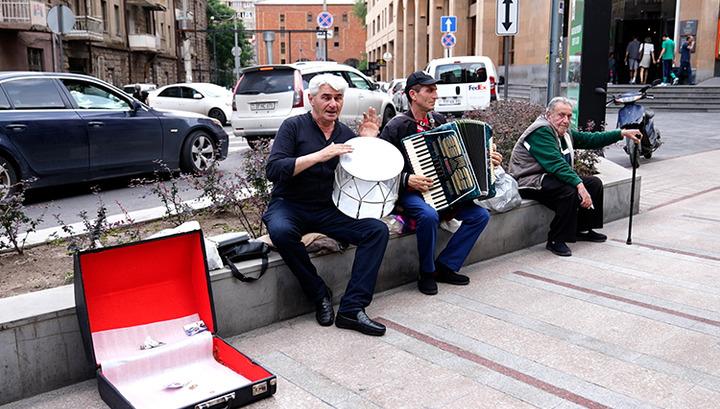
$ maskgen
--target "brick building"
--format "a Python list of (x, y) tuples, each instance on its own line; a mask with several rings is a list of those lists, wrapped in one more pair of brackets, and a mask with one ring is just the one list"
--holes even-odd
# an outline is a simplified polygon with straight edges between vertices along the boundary
[[(140, 82), (155, 83), (159, 85), (177, 82), (183, 79), (183, 68), (178, 59), (180, 55), (176, 28), (175, 9), (177, 0), (73, 0), (69, 1), (51, 0), (0, 0), (0, 61), (0, 70), (66, 71), (89, 74), (119, 86), (130, 83)], [(62, 67), (58, 66), (59, 51), (46, 24), (48, 9), (57, 4), (67, 5), (76, 17), (76, 22), (71, 31), (63, 36), (63, 57)], [(197, 67), (197, 75), (192, 75), (195, 81), (207, 80), (209, 76), (205, 33), (191, 33), (196, 39), (193, 54), (200, 57), (193, 68)], [(191, 18), (199, 17), (197, 22), (191, 23), (194, 27), (204, 28), (206, 16), (205, 6), (206, 0), (190, 2), (201, 3)]]
[[(284, 33), (280, 30), (317, 30), (316, 16), (323, 10), (323, 0), (318, 0), (257, 0), (255, 5), (256, 15), (256, 29), (276, 31), (273, 47), (273, 63), (288, 63), (303, 60), (315, 60), (320, 41), (314, 32), (308, 33)], [(333, 37), (328, 39), (328, 59), (340, 62), (345, 62), (351, 59), (358, 60), (363, 59), (367, 34), (362, 22), (351, 12), (355, 0), (327, 0), (327, 10), (334, 16)], [(257, 37), (258, 61), (260, 65), (268, 62), (265, 44), (261, 32)]]

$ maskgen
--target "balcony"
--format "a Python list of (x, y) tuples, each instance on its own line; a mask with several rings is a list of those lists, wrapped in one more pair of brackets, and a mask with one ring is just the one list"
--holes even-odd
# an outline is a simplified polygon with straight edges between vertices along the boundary
[(129, 46), (131, 50), (135, 51), (158, 52), (160, 49), (160, 37), (156, 35), (148, 34), (130, 34), (129, 37)]
[(76, 16), (76, 22), (72, 30), (68, 33), (64, 35), (64, 39), (70, 41), (103, 41), (104, 37), (103, 28), (103, 21), (101, 18), (89, 16)]
[(0, 29), (6, 29), (25, 30), (30, 28), (32, 23), (31, 18), (31, 4), (30, 0), (0, 0)]
[(162, 11), (166, 10), (165, 2), (162, 0), (127, 0), (127, 5), (133, 5), (158, 11)]

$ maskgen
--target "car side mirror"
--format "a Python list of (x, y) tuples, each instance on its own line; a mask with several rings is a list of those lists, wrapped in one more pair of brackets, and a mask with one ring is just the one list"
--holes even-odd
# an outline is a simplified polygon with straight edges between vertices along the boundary
[(497, 85), (504, 85), (505, 83), (505, 77), (501, 75), (502, 76), (499, 76), (498, 80)]
[(372, 83), (371, 86), (371, 90), (378, 90), (380, 87), (381, 86), (377, 83)]
[(193, 95), (193, 99), (201, 99), (204, 97), (199, 93), (194, 93)]

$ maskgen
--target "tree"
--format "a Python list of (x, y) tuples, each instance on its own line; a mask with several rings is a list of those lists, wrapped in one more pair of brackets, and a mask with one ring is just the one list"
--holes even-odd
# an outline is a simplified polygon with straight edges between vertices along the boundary
[(353, 14), (361, 21), (362, 26), (366, 28), (367, 5), (365, 0), (356, 0), (353, 6)]
[[(214, 64), (213, 70), (217, 69), (214, 79), (219, 85), (228, 86), (233, 86), (235, 75), (233, 74), (234, 62), (234, 57), (231, 50), (234, 46), (234, 24), (235, 10), (229, 7), (219, 0), (209, 0), (207, 8), (208, 26), (208, 49), (213, 52)], [(240, 58), (240, 67), (251, 65), (253, 57), (253, 48), (245, 35), (242, 20), (237, 19), (238, 37), (238, 45), (242, 50)]]

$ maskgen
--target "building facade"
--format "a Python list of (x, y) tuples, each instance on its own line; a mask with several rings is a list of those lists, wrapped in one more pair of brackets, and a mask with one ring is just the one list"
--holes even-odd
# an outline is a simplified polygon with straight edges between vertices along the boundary
[(257, 39), (260, 38), (254, 31), (256, 28), (256, 15), (255, 6), (256, 0), (229, 0), (225, 3), (230, 7), (235, 10), (237, 17), (243, 24), (244, 28), (248, 34), (248, 39), (253, 48), (253, 63), (257, 63)]
[[(287, 63), (318, 59), (318, 49), (325, 40), (318, 37), (314, 31), (318, 29), (317, 16), (323, 9), (323, 0), (258, 0), (255, 5), (256, 11), (256, 30), (261, 31), (275, 31), (275, 39), (272, 45), (272, 63)], [(352, 12), (355, 0), (327, 0), (327, 11), (333, 15), (332, 37), (327, 38), (327, 59), (333, 61), (357, 64), (364, 56), (367, 33), (362, 23)], [(257, 41), (258, 61), (261, 65), (268, 63), (267, 49), (262, 33), (258, 33)], [(305, 30), (309, 32), (293, 32), (284, 30)]]
[[(0, 0), (0, 60), (0, 70), (62, 71), (89, 74), (119, 86), (131, 83), (154, 83), (160, 85), (177, 82), (183, 78), (183, 67), (178, 58), (180, 54), (176, 26), (175, 0), (72, 0), (68, 2), (56, 0), (49, 1), (29, 0)], [(47, 14), (50, 8), (61, 3), (70, 8), (76, 18), (74, 28), (62, 37), (62, 63), (58, 43), (47, 27)], [(199, 75), (192, 77), (197, 81), (202, 80), (202, 64), (197, 63)], [(202, 44), (207, 58), (207, 49), (203, 34)], [(207, 13), (203, 9), (199, 14), (204, 19)]]
[[(384, 80), (406, 76), (415, 70), (424, 68), (431, 59), (443, 57), (445, 52), (440, 41), (443, 32), (440, 26), (440, 16), (457, 15), (456, 45), (452, 50), (452, 55), (487, 55), (499, 66), (503, 66), (503, 39), (495, 34), (497, 0), (367, 0), (367, 13), (366, 22), (368, 33), (366, 48), (369, 61), (377, 61), (388, 51), (392, 56), (385, 66), (378, 71), (377, 78)], [(624, 49), (633, 34), (643, 33), (651, 36), (658, 50), (663, 30), (675, 37), (678, 50), (681, 43), (678, 39), (687, 22), (696, 28), (697, 34), (696, 52), (692, 58), (698, 81), (720, 75), (719, 55), (720, 49), (720, 0), (584, 0), (589, 1), (608, 1), (612, 7), (610, 48), (624, 57)], [(551, 0), (535, 0), (520, 4), (518, 20), (519, 33), (510, 41), (509, 60), (511, 76), (521, 83), (545, 82), (547, 78), (547, 57), (549, 48)], [(565, 0), (564, 9), (568, 11), (576, 4), (576, 0)], [(679, 55), (675, 62), (679, 65)]]

